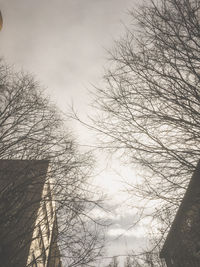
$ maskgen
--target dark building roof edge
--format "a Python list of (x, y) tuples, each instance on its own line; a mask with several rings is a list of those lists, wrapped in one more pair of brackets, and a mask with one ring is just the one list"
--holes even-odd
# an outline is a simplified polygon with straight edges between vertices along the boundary
[(185, 203), (189, 200), (190, 196), (190, 193), (196, 179), (198, 179), (200, 184), (200, 159), (199, 161), (192, 176), (187, 189), (186, 191), (179, 207), (176, 214), (171, 227), (169, 231), (163, 247), (160, 252), (160, 258), (165, 258), (168, 253), (168, 248), (167, 250), (168, 245), (172, 239), (180, 220), (184, 213), (185, 208), (187, 204)]

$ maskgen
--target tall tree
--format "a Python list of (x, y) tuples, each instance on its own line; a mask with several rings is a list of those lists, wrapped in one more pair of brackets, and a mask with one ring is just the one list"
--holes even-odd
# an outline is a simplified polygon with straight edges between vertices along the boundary
[(119, 266), (119, 262), (117, 258), (117, 256), (114, 256), (108, 266), (109, 267), (118, 267)]
[(105, 84), (104, 88), (97, 89), (95, 105), (100, 115), (93, 120), (96, 129), (101, 133), (103, 146), (123, 157), (127, 162), (136, 166), (142, 166), (142, 183), (135, 185), (130, 189), (131, 193), (138, 196), (142, 199), (153, 201), (157, 200), (157, 205), (151, 215), (162, 222), (163, 228), (160, 236), (166, 235), (166, 230), (170, 225), (176, 210), (182, 198), (192, 173), (200, 157), (200, 129), (199, 125), (200, 115), (200, 2), (196, 0), (165, 0), (157, 1), (151, 0), (150, 3), (131, 13), (134, 27), (127, 29), (126, 36), (116, 43), (115, 49), (110, 53), (112, 65), (105, 75)]
[[(97, 259), (101, 254), (103, 243), (102, 235), (99, 232), (98, 225), (90, 216), (90, 212), (99, 202), (98, 197), (89, 192), (90, 190), (89, 180), (94, 162), (91, 153), (81, 153), (78, 149), (77, 145), (69, 131), (67, 130), (60, 112), (56, 106), (52, 104), (48, 98), (44, 96), (39, 85), (30, 75), (22, 73), (15, 73), (5, 64), (1, 62), (0, 65), (0, 160), (27, 160), (27, 162), (35, 160), (49, 161), (48, 177), (46, 182), (50, 182), (51, 194), (54, 200), (58, 219), (58, 228), (59, 226), (58, 240), (65, 265), (70, 266), (86, 266)], [(12, 225), (13, 220), (20, 221), (23, 216), (21, 206), (17, 204), (24, 196), (27, 190), (32, 190), (31, 183), (28, 187), (26, 178), (22, 180), (24, 181), (19, 183), (15, 181), (11, 184), (0, 188), (0, 228), (3, 229), (5, 224), (9, 232), (9, 223)], [(9, 247), (9, 240), (7, 239), (4, 246)], [(6, 210), (7, 203), (10, 203), (10, 208)], [(38, 199), (39, 203), (47, 199)], [(24, 175), (28, 174), (24, 169)], [(34, 205), (36, 203), (28, 203)]]

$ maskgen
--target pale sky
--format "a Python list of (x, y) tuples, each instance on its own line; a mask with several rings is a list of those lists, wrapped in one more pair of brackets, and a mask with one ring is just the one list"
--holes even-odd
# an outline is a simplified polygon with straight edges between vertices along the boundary
[[(90, 84), (101, 85), (101, 78), (103, 74), (103, 67), (106, 65), (107, 59), (106, 49), (111, 49), (114, 44), (114, 40), (118, 39), (124, 32), (123, 22), (128, 25), (130, 21), (128, 14), (128, 10), (140, 3), (136, 0), (0, 0), (0, 8), (2, 12), (4, 23), (2, 31), (0, 34), (0, 57), (4, 58), (6, 62), (17, 68), (32, 73), (50, 96), (52, 100), (56, 102), (60, 109), (65, 112), (69, 104), (73, 101), (74, 105), (84, 118), (91, 111), (88, 105), (89, 101), (88, 90), (95, 90)], [(108, 238), (113, 241), (109, 249), (109, 255), (120, 254), (124, 254), (127, 249), (135, 248), (145, 243), (143, 225), (126, 233), (123, 230), (128, 229), (132, 221), (134, 221), (134, 211), (129, 208), (126, 212), (122, 212), (123, 208), (118, 207), (114, 214), (112, 214), (113, 227), (108, 230)], [(106, 162), (102, 159), (98, 169), (105, 168), (107, 169), (97, 177), (95, 182), (101, 186), (113, 201), (112, 205), (125, 199), (125, 195), (119, 192), (122, 185), (119, 181), (120, 177), (116, 173), (111, 170), (115, 169), (118, 172), (122, 172), (126, 177), (133, 179), (135, 174), (133, 170), (120, 166), (116, 167), (115, 163), (110, 163), (108, 167), (103, 166)], [(76, 133), (82, 142), (87, 139), (88, 133), (86, 132)], [(117, 239), (115, 238), (124, 233), (123, 238)], [(86, 139), (81, 139), (82, 134)], [(75, 131), (80, 129), (76, 126)], [(104, 214), (105, 217), (110, 216)]]

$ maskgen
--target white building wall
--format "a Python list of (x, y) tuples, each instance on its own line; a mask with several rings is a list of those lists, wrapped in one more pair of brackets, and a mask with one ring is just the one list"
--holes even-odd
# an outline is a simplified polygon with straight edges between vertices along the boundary
[[(55, 221), (55, 203), (52, 198), (51, 193), (52, 192), (50, 179), (47, 179), (46, 183), (44, 185), (42, 195), (42, 199), (40, 203), (40, 208), (39, 208), (32, 237), (32, 240), (31, 244), (28, 258), (27, 262), (27, 266), (36, 266), (33, 262), (35, 261), (37, 262), (37, 267), (46, 267), (48, 262), (49, 252), (51, 250), (49, 250), (52, 238), (54, 221)], [(45, 254), (47, 256), (44, 256), (44, 252)]]

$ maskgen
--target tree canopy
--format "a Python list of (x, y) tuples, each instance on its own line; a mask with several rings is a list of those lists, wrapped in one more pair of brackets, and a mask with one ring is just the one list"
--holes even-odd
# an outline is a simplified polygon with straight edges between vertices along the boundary
[[(48, 175), (46, 182), (50, 182), (51, 194), (54, 200), (58, 219), (58, 241), (63, 259), (63, 263), (69, 266), (78, 266), (82, 265), (87, 266), (100, 257), (103, 246), (103, 235), (98, 228), (101, 226), (90, 217), (90, 211), (100, 203), (99, 196), (91, 193), (90, 188), (90, 178), (94, 161), (93, 156), (89, 153), (79, 151), (76, 143), (71, 133), (66, 127), (60, 111), (44, 94), (39, 85), (31, 75), (23, 73), (16, 73), (8, 66), (0, 61), (0, 160), (26, 160), (27, 162), (40, 160), (49, 162)], [(24, 180), (20, 185), (16, 183), (17, 177), (11, 186), (9, 183), (6, 188), (1, 187), (0, 194), (1, 204), (11, 200), (9, 197), (13, 196), (11, 204), (13, 204), (14, 212), (5, 212), (6, 208), (0, 205), (0, 214), (2, 211), (0, 222), (1, 228), (15, 220), (20, 221), (22, 217), (22, 211), (19, 205), (17, 205), (19, 198), (28, 190)], [(5, 245), (9, 247), (9, 240), (7, 240)]]
[(138, 167), (142, 174), (142, 183), (134, 184), (130, 190), (131, 193), (140, 197), (140, 199), (157, 200), (157, 205), (152, 211), (151, 215), (162, 223), (161, 236), (165, 235), (173, 219), (176, 210), (181, 200), (193, 172), (200, 157), (200, 129), (199, 125), (200, 111), (200, 2), (196, 0), (165, 0), (157, 1), (151, 0), (137, 10), (131, 11), (132, 25), (126, 29), (126, 35), (117, 42), (114, 48), (110, 53), (110, 65), (104, 77), (104, 87), (97, 89), (94, 104), (98, 111), (98, 115), (93, 120), (94, 126), (99, 133), (103, 147), (119, 154), (126, 162)]

